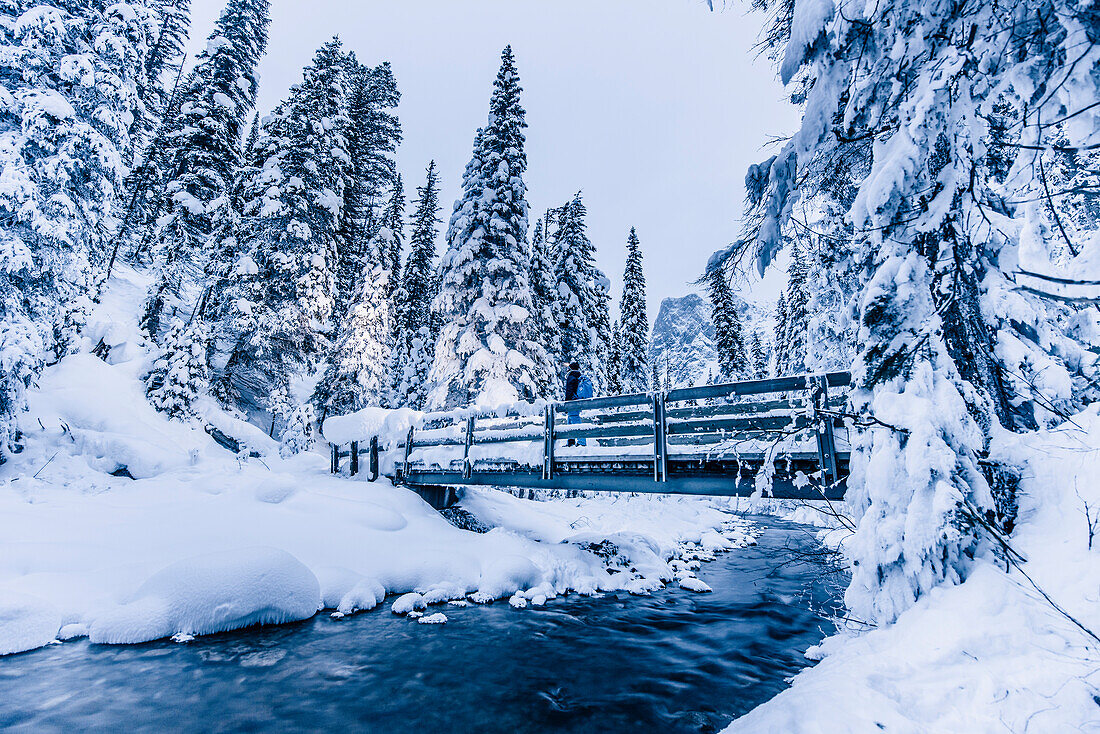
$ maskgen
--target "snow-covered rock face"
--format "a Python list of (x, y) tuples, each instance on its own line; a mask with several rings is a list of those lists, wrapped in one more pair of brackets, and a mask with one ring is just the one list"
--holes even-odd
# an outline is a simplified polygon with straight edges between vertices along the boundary
[[(663, 300), (652, 330), (649, 354), (650, 366), (656, 366), (660, 379), (664, 381), (666, 363), (670, 383), (673, 388), (706, 384), (709, 375), (717, 375), (719, 371), (711, 303), (698, 294), (693, 293), (677, 298), (667, 298)], [(757, 307), (734, 295), (733, 299), (747, 342), (755, 328), (762, 328), (766, 319)]]
[(705, 383), (708, 375), (708, 368), (716, 368), (715, 329), (712, 321), (710, 304), (697, 294), (690, 294), (679, 298), (667, 298), (663, 300), (652, 330), (649, 358), (650, 364), (656, 366), (660, 380), (664, 380), (666, 365), (670, 383), (674, 387), (688, 386)]

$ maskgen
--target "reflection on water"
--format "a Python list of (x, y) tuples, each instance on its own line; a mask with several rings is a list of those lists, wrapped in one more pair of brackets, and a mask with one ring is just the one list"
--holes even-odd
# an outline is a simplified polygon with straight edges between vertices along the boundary
[(346, 729), (373, 731), (586, 732), (712, 732), (785, 688), (785, 679), (808, 664), (801, 653), (832, 627), (810, 608), (831, 602), (830, 591), (813, 582), (815, 570), (803, 564), (782, 565), (786, 546), (807, 547), (813, 542), (805, 529), (770, 520), (758, 546), (725, 553), (698, 573), (715, 591), (701, 596), (672, 587), (644, 599), (616, 592), (599, 598), (564, 597), (543, 607), (516, 610), (501, 602), (487, 607), (441, 607), (450, 620), (447, 625), (425, 626), (390, 614), (387, 606), (338, 621), (323, 614), (305, 622), (204, 637), (184, 645), (164, 641), (134, 646), (89, 645), (85, 639), (0, 659), (0, 726), (38, 732), (51, 730), (226, 731)]

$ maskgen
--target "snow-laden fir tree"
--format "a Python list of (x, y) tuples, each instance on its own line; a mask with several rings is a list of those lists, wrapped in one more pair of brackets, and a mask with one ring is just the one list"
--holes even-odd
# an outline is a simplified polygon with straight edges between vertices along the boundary
[[(402, 137), (399, 122), (393, 111), (400, 100), (395, 81), (388, 63), (372, 68), (361, 64), (354, 54), (348, 54), (346, 71), (348, 95), (348, 123), (346, 132), (347, 150), (350, 160), (344, 196), (344, 217), (340, 238), (336, 312), (344, 313), (357, 292), (360, 278), (377, 263), (371, 261), (371, 243), (386, 216), (382, 209), (396, 180), (396, 171), (393, 154)], [(401, 227), (394, 221), (393, 214), (403, 214), (403, 194), (397, 212), (390, 207), (389, 227), (400, 237)]]
[(788, 269), (788, 281), (783, 301), (782, 326), (777, 332), (778, 343), (776, 371), (779, 376), (803, 374), (806, 370), (807, 336), (809, 316), (807, 308), (808, 299), (807, 286), (807, 268), (801, 249), (795, 242), (790, 247), (791, 259)]
[(158, 410), (177, 420), (186, 420), (195, 416), (194, 405), (199, 397), (207, 394), (209, 387), (209, 377), (207, 363), (208, 332), (206, 324), (202, 319), (194, 319), (189, 325), (173, 328), (165, 339), (164, 369), (154, 371), (158, 385), (148, 393), (149, 402)]
[(597, 388), (602, 385), (604, 368), (601, 360), (595, 321), (600, 299), (596, 289), (597, 280), (601, 275), (594, 263), (594, 249), (587, 235), (585, 221), (586, 209), (579, 193), (558, 211), (555, 244), (557, 255), (554, 271), (554, 280), (557, 285), (555, 319), (561, 342), (561, 361), (566, 364), (575, 360), (580, 364), (582, 372), (590, 377)]
[(622, 378), (622, 337), (620, 323), (617, 319), (612, 326), (606, 369), (606, 392), (611, 395), (624, 394), (624, 384)]
[[(763, 269), (789, 234), (794, 205), (819, 193), (813, 173), (839, 161), (856, 190), (844, 219), (852, 225), (852, 237), (831, 242), (841, 271), (853, 274), (859, 328), (850, 407), (862, 417), (860, 430), (852, 430), (853, 456), (846, 500), (858, 519), (857, 533), (846, 547), (854, 573), (845, 601), (853, 616), (871, 622), (891, 622), (937, 584), (959, 582), (998, 544), (986, 531), (991, 515), (1006, 533), (1012, 527), (1012, 481), (992, 481), (981, 462), (996, 432), (1061, 419), (1095, 397), (1096, 313), (1017, 289), (1011, 277), (1026, 270), (1072, 267), (1073, 257), (1059, 266), (1062, 233), (1043, 220), (1040, 202), (1049, 197), (1043, 153), (1055, 153), (1053, 122), (1064, 123), (1065, 144), (1056, 148), (1088, 151), (1100, 142), (1100, 48), (1096, 10), (1087, 4), (1036, 0), (1002, 0), (974, 5), (932, 0), (863, 4), (761, 0), (774, 17), (766, 38), (773, 48), (785, 83), (793, 83), (805, 110), (801, 127), (775, 158), (751, 169), (747, 181), (753, 217), (747, 240)], [(1011, 170), (991, 173), (985, 156), (1009, 104), (1015, 124)]]
[(389, 230), (388, 241), (388, 249), (384, 254), (382, 265), (390, 274), (389, 289), (388, 295), (392, 298), (393, 289), (397, 288), (401, 279), (402, 254), (404, 248), (405, 202), (403, 182), (399, 173), (394, 179), (393, 188), (383, 216), (382, 226)]
[(649, 379), (648, 356), (649, 325), (646, 307), (646, 289), (640, 245), (635, 228), (631, 227), (627, 243), (628, 251), (620, 303), (620, 339), (619, 343), (620, 359), (620, 379), (622, 390), (628, 393), (646, 392)]
[(728, 280), (728, 276), (723, 268), (717, 268), (708, 273), (708, 286), (712, 312), (712, 320), (715, 331), (715, 345), (719, 366), (717, 378), (722, 383), (738, 381), (749, 378), (751, 370), (743, 332), (735, 301)]
[(372, 244), (373, 258), (376, 262), (360, 280), (359, 289), (347, 313), (342, 320), (338, 338), (327, 369), (316, 387), (313, 399), (321, 414), (322, 421), (326, 416), (345, 414), (369, 406), (379, 406), (389, 403), (392, 324), (388, 297), (390, 272), (385, 266), (395, 237), (387, 227), (382, 227)]
[[(533, 303), (533, 325), (538, 331), (540, 343), (546, 351), (551, 365), (557, 370), (563, 361), (561, 353), (561, 341), (554, 315), (558, 293), (554, 278), (554, 265), (555, 259), (552, 242), (548, 233), (546, 219), (540, 218), (535, 226), (531, 242), (529, 276), (532, 289)], [(558, 387), (556, 379), (550, 394), (556, 396)]]
[(287, 420), (287, 424), (281, 436), (280, 456), (287, 458), (309, 450), (313, 447), (315, 439), (315, 428), (316, 418), (313, 406), (308, 401), (295, 405)]
[(786, 374), (783, 366), (787, 361), (787, 343), (786, 336), (789, 330), (789, 313), (786, 302), (786, 293), (780, 293), (775, 309), (775, 321), (776, 325), (773, 346), (774, 357), (773, 372), (774, 376), (782, 376)]
[(221, 369), (219, 393), (251, 405), (276, 386), (313, 371), (329, 352), (336, 325), (338, 235), (343, 225), (343, 192), (349, 165), (344, 134), (347, 124), (346, 65), (340, 42), (334, 39), (323, 45), (303, 72), (303, 81), (292, 88), (288, 97), (265, 122), (257, 143), (255, 172), (244, 188), (245, 201), (237, 244), (240, 254), (233, 267), (229, 291), (222, 300), (230, 307), (219, 318), (212, 362)]
[[(161, 319), (166, 312), (192, 308), (201, 294), (185, 292), (202, 286), (196, 283), (207, 266), (215, 220), (226, 215), (218, 210), (229, 206), (229, 191), (241, 159), (241, 143), (257, 92), (256, 67), (265, 50), (269, 20), (269, 0), (230, 0), (217, 22), (179, 94), (179, 110), (165, 141), (164, 166), (160, 178), (167, 183), (162, 200), (159, 204), (152, 241), (159, 271), (149, 293), (141, 324), (152, 337), (159, 338)], [(191, 301), (180, 302), (190, 295)]]
[(754, 330), (751, 345), (751, 357), (752, 377), (755, 379), (762, 379), (768, 376), (768, 353), (761, 335), (759, 331)]
[(146, 117), (138, 123), (144, 130), (140, 143), (147, 144), (149, 135), (160, 122), (166, 112), (174, 85), (171, 80), (177, 76), (183, 63), (191, 24), (191, 0), (147, 0), (156, 24), (151, 31), (149, 48), (145, 61), (144, 70), (139, 82), (139, 92), (146, 105)]
[(610, 292), (611, 284), (609, 278), (597, 268), (592, 289), (595, 297), (590, 314), (594, 342), (596, 350), (593, 369), (591, 376), (597, 394), (607, 394), (607, 374), (611, 357), (613, 335), (610, 317), (611, 297)]
[(438, 175), (434, 160), (429, 163), (424, 185), (417, 188), (417, 197), (409, 244), (410, 251), (402, 273), (402, 283), (395, 293), (395, 340), (391, 370), (394, 392), (389, 402), (396, 407), (408, 407), (418, 410), (423, 408), (427, 396), (428, 376), (434, 356), (435, 339), (432, 330), (432, 305), (435, 295), (434, 263), (440, 212)]
[(0, 189), (0, 214), (5, 225), (0, 230), (0, 463), (13, 450), (18, 432), (16, 414), (25, 406), (24, 393), (50, 355), (57, 357), (70, 349), (88, 310), (92, 285), (107, 255), (106, 222), (117, 201), (133, 152), (137, 121), (146, 114), (139, 86), (156, 21), (144, 0), (117, 3), (25, 2), (13, 0), (0, 5), (0, 108), (0, 168), (4, 182)]
[(475, 142), (474, 155), (464, 177), (463, 196), (456, 203), (448, 231), (448, 248), (442, 260), (442, 284), (435, 304), (444, 325), (436, 345), (428, 405), (433, 408), (450, 408), (469, 404), (494, 405), (545, 396), (550, 388), (551, 370), (546, 353), (532, 328), (532, 293), (528, 278), (527, 229), (525, 130), (525, 113), (520, 103), (521, 89), (510, 46), (505, 49), (494, 87), (488, 121)]

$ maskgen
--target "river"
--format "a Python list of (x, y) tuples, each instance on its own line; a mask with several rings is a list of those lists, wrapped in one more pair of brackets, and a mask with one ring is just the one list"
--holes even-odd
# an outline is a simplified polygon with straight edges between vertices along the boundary
[(421, 625), (390, 613), (388, 603), (373, 611), (338, 620), (323, 613), (305, 622), (202, 637), (184, 645), (166, 641), (130, 646), (91, 645), (84, 639), (0, 659), (0, 727), (26, 731), (269, 731), (326, 730), (456, 732), (712, 732), (781, 691), (787, 678), (809, 664), (802, 653), (833, 628), (815, 609), (835, 603), (835, 590), (817, 579), (817, 569), (805, 563), (788, 563), (788, 548), (813, 548), (810, 529), (758, 517), (765, 530), (757, 546), (728, 552), (698, 572), (715, 592), (699, 595), (672, 587), (643, 598), (615, 592), (591, 599), (572, 595), (552, 600), (543, 608), (512, 609), (505, 601), (486, 606), (436, 607), (450, 618), (446, 625)]

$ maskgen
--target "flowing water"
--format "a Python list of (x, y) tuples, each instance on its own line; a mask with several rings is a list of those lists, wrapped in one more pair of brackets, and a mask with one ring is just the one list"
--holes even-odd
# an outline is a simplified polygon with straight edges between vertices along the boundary
[(819, 570), (804, 563), (790, 563), (789, 548), (812, 549), (812, 535), (806, 528), (761, 518), (766, 528), (757, 546), (725, 553), (698, 573), (715, 591), (699, 595), (671, 587), (644, 598), (615, 592), (596, 598), (569, 596), (551, 600), (544, 608), (511, 609), (506, 602), (463, 608), (438, 606), (450, 619), (446, 625), (424, 625), (390, 614), (387, 606), (337, 621), (323, 613), (306, 622), (202, 637), (184, 645), (165, 641), (131, 646), (91, 645), (84, 639), (0, 659), (0, 727), (29, 731), (280, 731), (321, 730), (449, 732), (701, 732), (714, 731), (784, 689), (786, 679), (808, 664), (802, 653), (832, 627), (811, 609), (835, 602), (834, 590), (817, 581)]

